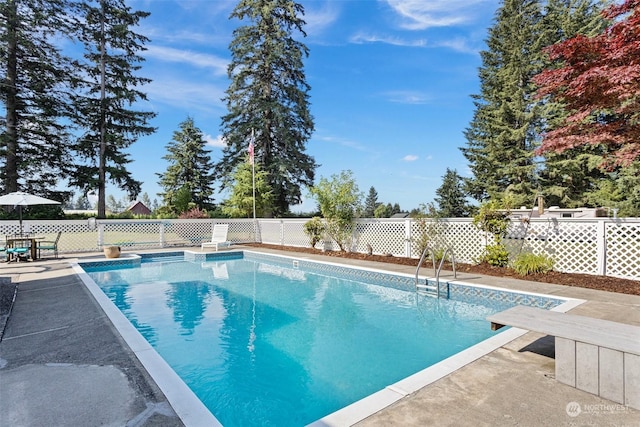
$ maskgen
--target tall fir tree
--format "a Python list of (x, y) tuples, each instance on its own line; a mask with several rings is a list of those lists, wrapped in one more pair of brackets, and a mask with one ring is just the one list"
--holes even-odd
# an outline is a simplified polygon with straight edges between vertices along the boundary
[(470, 214), (470, 210), (464, 190), (463, 178), (454, 170), (447, 168), (442, 184), (436, 191), (436, 196), (435, 201), (438, 206), (437, 213), (440, 218), (455, 218), (466, 217)]
[(71, 171), (69, 132), (62, 119), (69, 111), (69, 77), (73, 75), (70, 58), (64, 57), (54, 40), (68, 37), (73, 26), (68, 12), (69, 4), (68, 0), (7, 0), (0, 3), (0, 83), (0, 104), (5, 110), (4, 119), (0, 119), (0, 173), (2, 192), (11, 192), (19, 190), (30, 191), (60, 200), (72, 197), (72, 192), (56, 190), (55, 184), (60, 176), (65, 176)]
[(532, 99), (536, 89), (530, 79), (539, 72), (542, 61), (544, 43), (541, 6), (537, 0), (505, 0), (497, 12), (494, 25), (490, 28), (487, 43), (487, 50), (481, 52), (482, 64), (479, 73), (481, 84), (480, 94), (473, 96), (476, 109), (469, 127), (464, 133), (468, 143), (462, 150), (470, 165), (474, 176), (466, 181), (469, 195), (481, 201), (493, 197), (499, 198), (508, 195), (519, 205), (532, 201), (537, 187), (534, 157), (540, 123), (539, 110)]
[(265, 211), (269, 210), (272, 203), (272, 192), (266, 180), (267, 176), (258, 163), (252, 167), (251, 162), (243, 162), (237, 168), (234, 175), (234, 184), (231, 190), (228, 198), (224, 200), (222, 208), (223, 213), (233, 218), (252, 218), (255, 209), (256, 217), (263, 217)]
[(175, 205), (174, 200), (181, 189), (187, 189), (191, 202), (200, 209), (209, 209), (213, 203), (212, 197), (214, 193), (213, 182), (213, 164), (203, 134), (200, 129), (196, 127), (193, 119), (189, 117), (179, 125), (181, 130), (174, 132), (172, 141), (168, 143), (166, 148), (169, 153), (162, 158), (170, 162), (166, 172), (157, 174), (160, 179), (159, 184), (163, 190), (159, 195), (163, 198), (164, 204), (174, 211)]
[(107, 180), (126, 191), (131, 199), (135, 199), (142, 186), (125, 167), (132, 161), (126, 151), (140, 136), (149, 135), (156, 130), (148, 124), (156, 113), (139, 110), (137, 102), (146, 100), (146, 94), (138, 89), (151, 80), (136, 75), (144, 58), (140, 55), (149, 39), (132, 31), (149, 13), (141, 11), (132, 11), (123, 0), (88, 0), (78, 4), (78, 13), (84, 23), (79, 29), (79, 36), (84, 46), (84, 61), (78, 64), (83, 73), (83, 79), (77, 82), (78, 87), (73, 100), (75, 111), (73, 121), (79, 127), (81, 135), (78, 139), (75, 148), (82, 161), (73, 173), (71, 184), (87, 191), (97, 189), (98, 197), (98, 217), (105, 217)]
[(379, 203), (378, 200), (378, 194), (373, 186), (369, 188), (369, 192), (365, 200), (363, 215), (364, 218), (373, 218), (375, 215), (375, 211)]
[(302, 186), (313, 186), (316, 166), (315, 160), (305, 152), (305, 146), (314, 129), (313, 119), (309, 110), (309, 88), (304, 71), (303, 61), (308, 55), (308, 49), (304, 44), (294, 39), (294, 31), (304, 36), (303, 6), (291, 0), (241, 0), (232, 12), (231, 17), (250, 23), (239, 27), (234, 31), (230, 49), (232, 59), (227, 71), (231, 82), (225, 97), (228, 112), (222, 119), (221, 129), (227, 144), (223, 150), (223, 158), (216, 164), (215, 171), (223, 189), (232, 185), (233, 171), (244, 158), (250, 139), (254, 134), (255, 159), (267, 175), (267, 181), (273, 193), (272, 212), (266, 212), (265, 216), (280, 216), (287, 212), (291, 205), (299, 204), (302, 199)]

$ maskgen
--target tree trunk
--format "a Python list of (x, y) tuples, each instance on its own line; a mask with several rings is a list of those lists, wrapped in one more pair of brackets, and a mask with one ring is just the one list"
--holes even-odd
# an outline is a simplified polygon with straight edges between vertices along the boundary
[(104, 2), (101, 1), (102, 14), (101, 19), (100, 61), (101, 83), (100, 108), (100, 144), (99, 149), (98, 178), (98, 218), (106, 218), (106, 109), (105, 100), (106, 96), (105, 81), (105, 29)]
[(17, 102), (17, 6), (14, 0), (8, 0), (7, 45), (7, 74), (6, 89), (7, 93), (6, 100), (6, 126), (7, 144), (5, 178), (4, 189), (6, 193), (14, 192), (18, 190), (18, 154), (19, 150), (17, 126), (18, 125)]

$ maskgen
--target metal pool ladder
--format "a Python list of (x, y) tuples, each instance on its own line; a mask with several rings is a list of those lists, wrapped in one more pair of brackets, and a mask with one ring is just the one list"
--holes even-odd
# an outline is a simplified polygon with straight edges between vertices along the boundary
[[(455, 257), (452, 248), (450, 247), (445, 248), (440, 262), (436, 269), (436, 257), (435, 250), (428, 245), (423, 252), (416, 269), (415, 276), (415, 281), (416, 291), (423, 293), (426, 295), (439, 298), (440, 294), (440, 282), (439, 277), (445, 260), (448, 254), (450, 256), (454, 274), (454, 278), (457, 278), (456, 265)], [(419, 283), (419, 270), (428, 252), (431, 252), (432, 263), (434, 267), (434, 272), (436, 284), (431, 286), (427, 278), (424, 283)]]

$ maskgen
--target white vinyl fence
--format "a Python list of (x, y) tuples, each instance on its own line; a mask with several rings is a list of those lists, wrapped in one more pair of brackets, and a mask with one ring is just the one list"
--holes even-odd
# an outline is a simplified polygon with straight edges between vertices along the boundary
[[(198, 247), (202, 241), (210, 240), (213, 223), (229, 223), (229, 240), (234, 243), (260, 242), (269, 244), (309, 248), (310, 243), (302, 228), (309, 219), (245, 219), (207, 219), (177, 220), (98, 220), (94, 222), (85, 220), (24, 220), (24, 226), (29, 232), (52, 240), (60, 230), (59, 252), (63, 254), (97, 251), (107, 245), (116, 245), (128, 250), (173, 247)], [(607, 218), (581, 219), (532, 219), (528, 222), (512, 221), (505, 243), (513, 257), (520, 252), (544, 253), (555, 259), (555, 269), (564, 272), (604, 275), (640, 280), (640, 218), (612, 219)], [(400, 257), (420, 258), (420, 236), (426, 234), (431, 246), (438, 248), (450, 247), (459, 263), (474, 263), (482, 256), (485, 245), (492, 240), (473, 225), (470, 219), (450, 219), (422, 222), (411, 219), (361, 219), (355, 224), (351, 251), (365, 253), (369, 244), (375, 254), (389, 254)], [(19, 232), (18, 221), (0, 221), (0, 236)], [(318, 243), (317, 248), (338, 250), (336, 242)]]

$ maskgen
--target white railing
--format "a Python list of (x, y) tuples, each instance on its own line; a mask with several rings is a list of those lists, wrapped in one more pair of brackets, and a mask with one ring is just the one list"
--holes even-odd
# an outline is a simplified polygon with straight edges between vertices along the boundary
[[(24, 220), (24, 227), (32, 233), (52, 240), (60, 230), (59, 253), (75, 253), (96, 251), (107, 245), (117, 245), (127, 250), (170, 247), (198, 247), (201, 242), (210, 240), (213, 223), (229, 223), (229, 240), (234, 243), (260, 242), (269, 244), (309, 248), (310, 243), (302, 228), (309, 219), (261, 219), (254, 221), (250, 219), (203, 219), (177, 220), (98, 220), (94, 223), (86, 220)], [(553, 257), (557, 271), (640, 279), (640, 218), (610, 219), (532, 219), (528, 222), (512, 221), (505, 243), (513, 257), (521, 251), (546, 254)], [(351, 251), (366, 253), (371, 246), (374, 254), (389, 254), (393, 256), (419, 258), (421, 237), (424, 233), (433, 247), (451, 247), (459, 263), (474, 263), (482, 256), (485, 245), (492, 240), (473, 225), (470, 219), (448, 219), (423, 222), (411, 219), (361, 219), (356, 223), (352, 236)], [(18, 220), (0, 220), (0, 236), (19, 232)], [(320, 242), (316, 248), (339, 250), (336, 242)]]

